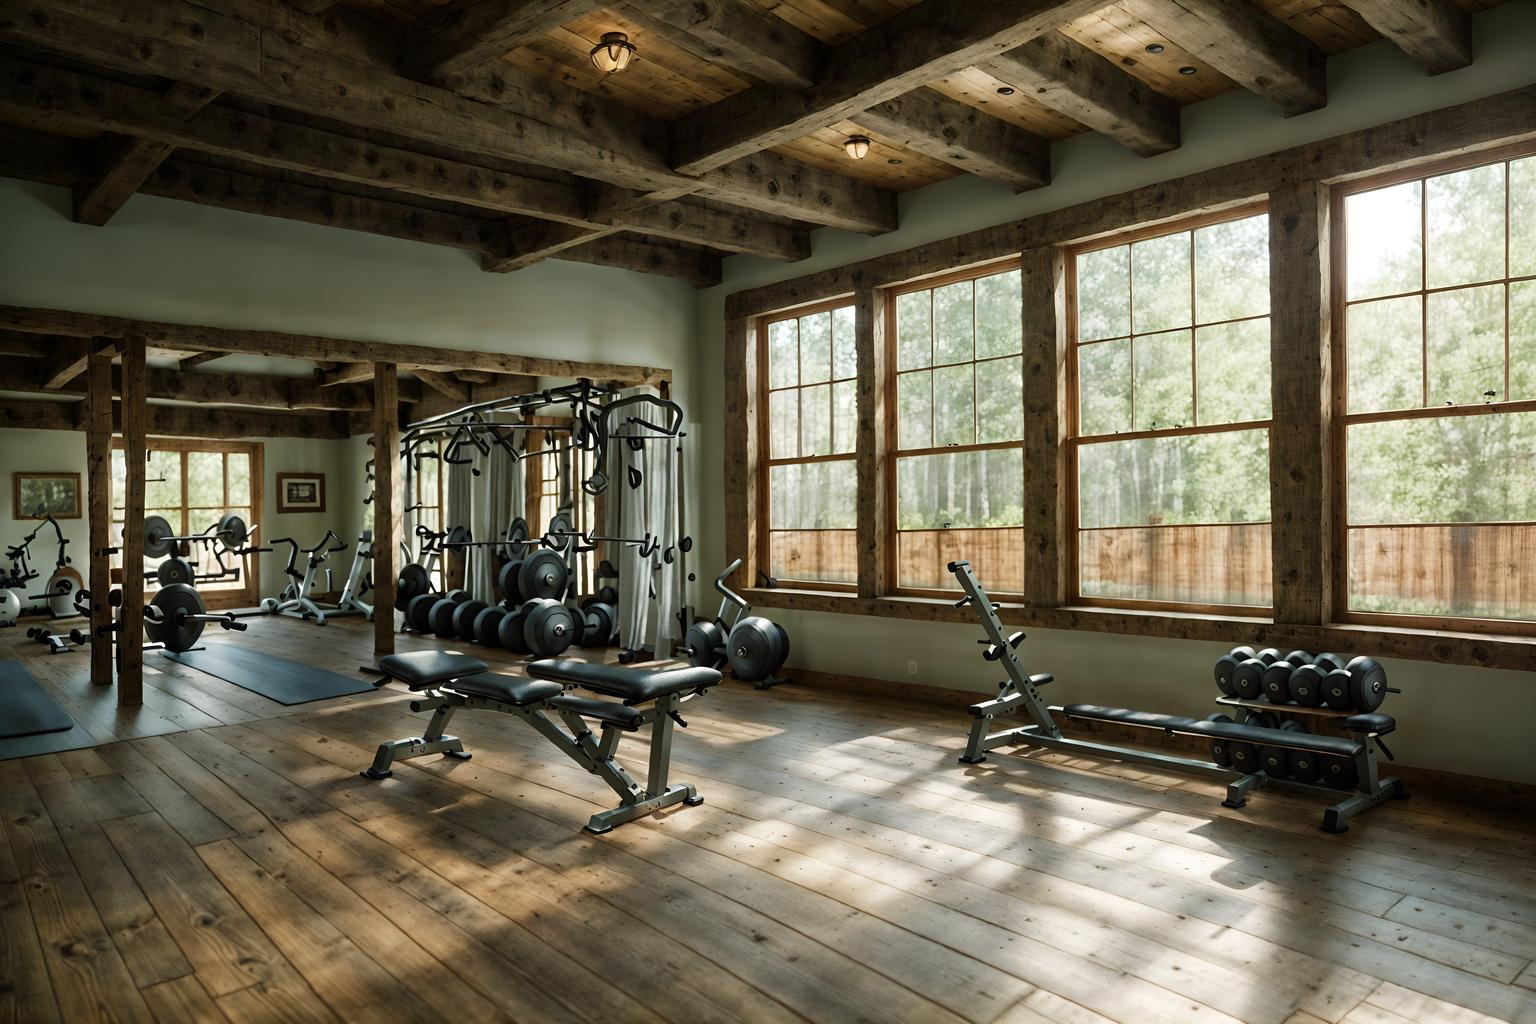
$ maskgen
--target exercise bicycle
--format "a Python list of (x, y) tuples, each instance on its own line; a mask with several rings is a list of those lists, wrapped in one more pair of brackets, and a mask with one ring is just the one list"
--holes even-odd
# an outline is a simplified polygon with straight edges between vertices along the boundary
[[(364, 533), (357, 550), (340, 600), (335, 604), (322, 604), (313, 597), (320, 571), (331, 555), (344, 550), (350, 545), (328, 529), (320, 542), (309, 548), (300, 548), (295, 540), (288, 538), (275, 539), (272, 544), (287, 543), (292, 549), (284, 571), (290, 580), (278, 599), (265, 599), (261, 607), (270, 614), (297, 613), (298, 617), (324, 625), (328, 618), (357, 614), (372, 617), (372, 607), (361, 602), (363, 572), (372, 555), (371, 531)], [(301, 575), (296, 568), (297, 556), (301, 550), (307, 557), (306, 570)], [(326, 591), (330, 591), (332, 582), (331, 571), (325, 568)]]
[[(46, 515), (33, 531), (25, 536), (21, 544), (7, 549), (7, 556), (12, 564), (11, 569), (0, 581), (6, 592), (5, 596), (0, 596), (0, 623), (14, 624), (25, 609), (27, 600), (47, 602), (51, 618), (68, 618), (74, 615), (74, 596), (83, 585), (82, 576), (70, 565), (71, 560), (67, 554), (68, 540), (53, 515)], [(40, 594), (24, 594), (25, 585), (42, 574), (28, 565), (30, 545), (45, 526), (52, 526), (58, 543), (55, 565)]]

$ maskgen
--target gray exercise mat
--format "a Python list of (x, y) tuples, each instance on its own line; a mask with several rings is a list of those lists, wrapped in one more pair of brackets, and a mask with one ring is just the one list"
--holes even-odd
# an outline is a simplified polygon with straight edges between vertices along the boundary
[(352, 678), (302, 663), (251, 650), (234, 643), (208, 645), (203, 651), (163, 652), (166, 658), (229, 682), (242, 688), (289, 706), (340, 696), (370, 692), (375, 689), (371, 682)]
[(18, 739), (68, 730), (74, 727), (74, 720), (39, 684), (27, 668), (18, 661), (0, 662), (0, 739)]

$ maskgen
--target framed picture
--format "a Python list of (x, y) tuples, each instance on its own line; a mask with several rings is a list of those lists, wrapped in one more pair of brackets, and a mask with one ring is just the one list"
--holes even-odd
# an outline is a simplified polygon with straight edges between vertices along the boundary
[(13, 474), (13, 518), (17, 520), (38, 519), (51, 514), (55, 519), (77, 519), (82, 517), (81, 494), (81, 474), (77, 472), (51, 473), (26, 473), (18, 472)]
[(277, 477), (277, 513), (305, 513), (325, 511), (325, 478), (323, 474), (279, 473)]

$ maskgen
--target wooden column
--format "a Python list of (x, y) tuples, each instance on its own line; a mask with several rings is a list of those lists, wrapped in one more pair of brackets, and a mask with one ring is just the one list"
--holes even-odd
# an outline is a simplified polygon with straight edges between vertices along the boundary
[(743, 559), (743, 569), (736, 575), (737, 586), (752, 586), (759, 568), (767, 570), (758, 560), (759, 512), (758, 449), (759, 413), (756, 390), (758, 375), (756, 333), (749, 318), (726, 320), (723, 358), (724, 368), (724, 460), (723, 471), (725, 510), (725, 564), (738, 557)]
[(122, 645), (118, 683), (118, 705), (123, 708), (142, 704), (143, 672), (143, 618), (144, 596), (143, 563), (143, 534), (146, 464), (146, 424), (148, 415), (146, 393), (145, 339), (130, 335), (122, 339), (121, 390), (121, 424), (126, 472), (124, 503), (124, 523), (121, 628), (118, 640)]
[(858, 426), (856, 443), (857, 501), (856, 510), (858, 595), (869, 598), (884, 596), (891, 588), (892, 581), (888, 579), (889, 553), (889, 497), (887, 448), (888, 434), (887, 416), (893, 412), (887, 408), (887, 346), (883, 296), (878, 290), (864, 285), (856, 290), (854, 299), (857, 379)]
[(107, 629), (112, 624), (109, 596), (111, 589), (109, 548), (111, 527), (111, 446), (113, 431), (113, 382), (112, 363), (116, 344), (106, 339), (97, 339), (87, 367), (86, 421), (88, 516), (88, 588), (90, 592), (90, 677), (93, 685), (110, 685), (113, 680), (113, 634)]
[(1023, 336), (1024, 482), (1024, 593), (1027, 604), (1042, 607), (1058, 607), (1068, 600), (1072, 546), (1068, 531), (1071, 520), (1065, 503), (1070, 482), (1068, 478), (1067, 345), (1064, 285), (1064, 258), (1057, 248), (1026, 250), (1021, 259)]
[(374, 434), (374, 507), (375, 513), (373, 571), (375, 604), (374, 629), (374, 651), (379, 656), (394, 653), (396, 628), (394, 604), (398, 569), (396, 563), (401, 537), (401, 521), (398, 483), (400, 435), (398, 405), (398, 376), (396, 363), (380, 362), (374, 364), (373, 424)]
[(1274, 617), (1276, 623), (1320, 625), (1331, 621), (1333, 554), (1333, 531), (1331, 482), (1332, 424), (1332, 384), (1329, 189), (1314, 181), (1281, 188), (1270, 195), (1271, 350), (1273, 423), (1270, 450)]

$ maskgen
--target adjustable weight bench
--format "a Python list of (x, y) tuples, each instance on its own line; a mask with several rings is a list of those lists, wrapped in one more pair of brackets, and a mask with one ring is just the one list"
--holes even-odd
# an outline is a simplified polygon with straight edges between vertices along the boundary
[[(482, 661), (454, 652), (426, 651), (386, 656), (379, 660), (380, 683), (396, 678), (424, 696), (411, 702), (411, 710), (434, 712), (423, 735), (380, 744), (372, 765), (360, 774), (373, 779), (389, 778), (393, 761), (433, 753), (468, 760), (461, 739), (444, 731), (457, 709), (498, 711), (521, 718), (587, 771), (602, 778), (620, 797), (619, 806), (593, 815), (584, 829), (596, 835), (659, 809), (679, 803), (695, 806), (703, 802), (692, 783), (668, 784), (674, 724), (687, 727), (678, 710), (680, 705), (721, 682), (721, 672), (701, 667), (645, 670), (562, 659), (545, 659), (527, 665), (528, 678), (490, 672)], [(634, 780), (615, 757), (623, 734), (651, 728), (649, 768), (644, 786)], [(568, 692), (577, 686), (616, 700), (593, 698)], [(602, 738), (596, 738), (586, 720), (598, 722)]]

